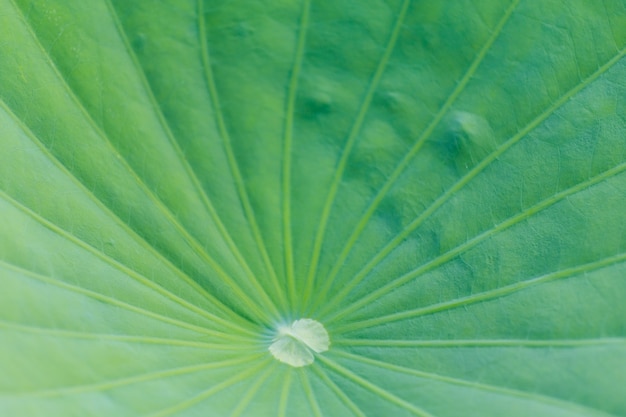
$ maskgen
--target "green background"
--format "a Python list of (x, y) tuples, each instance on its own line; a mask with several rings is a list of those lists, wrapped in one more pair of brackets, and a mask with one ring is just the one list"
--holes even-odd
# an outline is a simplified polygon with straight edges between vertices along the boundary
[[(626, 3), (622, 0), (454, 0), (309, 0), (0, 0), (0, 414), (4, 416), (314, 416), (522, 417), (626, 416)], [(275, 360), (267, 350), (276, 327), (305, 316), (320, 321), (330, 333), (331, 347), (310, 366), (296, 369)]]

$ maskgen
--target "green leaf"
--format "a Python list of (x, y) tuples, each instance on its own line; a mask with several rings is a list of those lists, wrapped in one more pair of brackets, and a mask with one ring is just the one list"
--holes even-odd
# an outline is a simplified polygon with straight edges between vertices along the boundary
[[(379, 0), (290, 1), (222, 0), (0, 0), (0, 414), (4, 416), (314, 416), (523, 417), (626, 416), (626, 18), (624, 0), (471, 1)], [(284, 349), (275, 358), (269, 347), (278, 341)]]

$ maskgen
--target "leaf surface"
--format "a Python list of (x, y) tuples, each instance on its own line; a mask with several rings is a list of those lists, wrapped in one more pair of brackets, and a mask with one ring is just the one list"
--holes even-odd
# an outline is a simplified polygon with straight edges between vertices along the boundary
[[(626, 209), (626, 5), (622, 0), (429, 2), (418, 0), (313, 1), (97, 0), (0, 0), (0, 414), (10, 416), (416, 416), (420, 417), (489, 416), (626, 416)], [(314, 363), (297, 369), (276, 360), (268, 350), (280, 327), (309, 318), (322, 324), (331, 341), (328, 352), (291, 340)]]

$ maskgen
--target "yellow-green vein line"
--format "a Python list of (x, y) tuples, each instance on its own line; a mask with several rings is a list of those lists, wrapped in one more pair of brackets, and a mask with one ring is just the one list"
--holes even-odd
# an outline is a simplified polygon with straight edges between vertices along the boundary
[(513, 294), (535, 286), (561, 279), (566, 279), (626, 261), (626, 252), (618, 255), (613, 256), (593, 262), (580, 265), (544, 275), (483, 292), (424, 307), (391, 314), (371, 319), (367, 319), (339, 326), (335, 331), (338, 333), (343, 333), (360, 329), (398, 321), (432, 314), (486, 301), (488, 301)]
[[(8, 107), (4, 101), (0, 99), (0, 107), (17, 123), (20, 128), (29, 138), (56, 167), (62, 172), (98, 206), (105, 213), (117, 224), (138, 242), (142, 247), (155, 256), (171, 269), (174, 274), (194, 289), (198, 290), (198, 284), (185, 272), (177, 267), (168, 259), (159, 252), (143, 238), (136, 233), (126, 222), (122, 221), (120, 217), (115, 214), (100, 200), (81, 182), (52, 154), (34, 134)], [(251, 323), (245, 320), (240, 316), (236, 314), (212, 295), (207, 293), (204, 298), (216, 305), (222, 307), (219, 309), (226, 313), (231, 319), (245, 327), (251, 327)], [(201, 315), (211, 314), (211, 319), (215, 319), (216, 316), (197, 306), (202, 311)], [(172, 294), (171, 291), (164, 289), (167, 293)]]
[(604, 338), (586, 339), (561, 339), (547, 340), (519, 339), (460, 339), (438, 340), (412, 340), (390, 339), (386, 340), (345, 338), (334, 339), (333, 343), (337, 346), (356, 347), (360, 346), (367, 347), (396, 348), (471, 348), (479, 347), (492, 348), (567, 348), (590, 347), (613, 345), (626, 345), (626, 338), (622, 338), (602, 337)]
[[(500, 232), (514, 226), (536, 214), (577, 193), (585, 190), (601, 182), (626, 171), (626, 162), (619, 165), (585, 181), (562, 191), (505, 220), (493, 227), (475, 236), (464, 243), (447, 251), (428, 262), (368, 294), (354, 303), (333, 314), (332, 320), (338, 319), (385, 295), (425, 273), (451, 260)], [(352, 291), (356, 286), (352, 282), (343, 288), (336, 296), (337, 301), (331, 300), (329, 306), (333, 305)], [(371, 269), (366, 266), (364, 269), (355, 275), (354, 282), (359, 283)]]
[(434, 417), (433, 415), (418, 407), (400, 398), (386, 390), (360, 376), (356, 374), (332, 360), (320, 354), (319, 358), (326, 366), (340, 375), (371, 392), (377, 395), (383, 399), (402, 408), (418, 417)]
[(253, 335), (256, 333), (246, 327), (242, 327), (230, 321), (215, 315), (201, 308), (174, 294), (140, 274), (98, 250), (92, 246), (34, 212), (0, 190), (0, 197), (48, 229), (65, 239), (73, 243), (82, 249), (92, 254), (110, 266), (125, 274), (146, 287), (154, 291), (169, 300), (212, 322), (219, 323), (224, 327), (236, 331)]
[(203, 0), (198, 0), (198, 29), (201, 47), (202, 61), (208, 90), (213, 107), (215, 117), (219, 132), (224, 144), (224, 148), (233, 179), (246, 217), (266, 268), (270, 276), (277, 297), (285, 301), (286, 295), (283, 291), (280, 284), (275, 270), (269, 257), (265, 243), (258, 226), (254, 212), (248, 196), (242, 176), (239, 170), (238, 163), (232, 148), (231, 139), (222, 112), (211, 64), (205, 26)]
[[(19, 14), (25, 26), (30, 33), (34, 41), (43, 54), (48, 60), (50, 66), (66, 90), (69, 96), (74, 102), (94, 131), (112, 151), (115, 155), (120, 155), (119, 161), (125, 168), (145, 194), (184, 238), (193, 249), (196, 254), (205, 259), (220, 277), (229, 283), (231, 279), (213, 258), (208, 255), (201, 246), (176, 219), (172, 213), (167, 207), (148, 187), (145, 183), (132, 168), (127, 160), (118, 153), (115, 147), (107, 136), (93, 119), (82, 102), (72, 90), (58, 68), (50, 55), (40, 42), (30, 23), (26, 18), (19, 7), (11, 0), (15, 9)], [(268, 313), (257, 307), (255, 303), (248, 299), (246, 293), (238, 294), (250, 303), (249, 307), (262, 317), (266, 317)], [(210, 297), (210, 295), (207, 290), (196, 282), (192, 281), (188, 284), (195, 286), (200, 293)], [(231, 309), (219, 303), (220, 308), (224, 307), (233, 314), (237, 314)], [(238, 288), (232, 288), (236, 292)]]
[(172, 325), (199, 333), (225, 340), (229, 340), (236, 343), (254, 343), (253, 339), (245, 337), (210, 329), (208, 328), (165, 316), (145, 309), (90, 290), (63, 282), (57, 279), (51, 278), (10, 263), (0, 259), (0, 267), (14, 272), (29, 278), (69, 291), (91, 298), (112, 306), (119, 307), (132, 312), (138, 314)]
[[(201, 184), (195, 172), (189, 163), (178, 143), (157, 101), (151, 86), (135, 53), (131, 46), (123, 26), (115, 9), (110, 0), (106, 0), (109, 9), (120, 37), (125, 46), (128, 55), (136, 69), (137, 74), (141, 80), (145, 91), (148, 96), (155, 113), (164, 132), (179, 161), (184, 168), (188, 177), (193, 184), (209, 215), (213, 220), (229, 249), (244, 270), (251, 284), (253, 285), (264, 302), (264, 307), (269, 309), (277, 318), (279, 314), (278, 310), (263, 288), (255, 277), (248, 264), (231, 237), (217, 213), (204, 188)], [(238, 293), (245, 293), (240, 285), (233, 280), (228, 284), (239, 288)]]
[(277, 416), (280, 417), (286, 417), (286, 413), (291, 385), (294, 369), (295, 368), (289, 367), (286, 371), (280, 396), (278, 405)]
[(258, 356), (254, 357), (250, 357), (230, 359), (211, 363), (205, 363), (153, 372), (107, 381), (88, 384), (35, 391), (25, 392), (13, 392), (9, 395), (16, 397), (32, 397), (45, 398), (74, 395), (89, 392), (102, 392), (128, 385), (152, 381), (157, 379), (184, 375), (209, 370), (223, 368), (247, 363), (258, 359)]
[(133, 344), (160, 345), (174, 347), (179, 347), (203, 349), (215, 351), (243, 351), (260, 353), (262, 349), (258, 349), (252, 345), (253, 341), (246, 341), (242, 340), (238, 343), (216, 343), (200, 342), (189, 340), (170, 338), (164, 338), (148, 336), (137, 336), (120, 334), (94, 333), (79, 331), (54, 328), (47, 328), (31, 325), (27, 325), (0, 320), (0, 328), (9, 331), (24, 333), (45, 337), (71, 339), (75, 339), (90, 340), (99, 342), (106, 341)]
[(413, 146), (400, 162), (371, 202), (348, 239), (329, 274), (320, 292), (319, 300), (324, 300), (336, 277), (359, 237), (364, 230), (371, 217), (389, 191), (430, 136), (448, 111), (466, 87), (496, 40), (500, 35), (504, 27), (509, 20), (520, 0), (514, 0), (506, 11), (491, 35), (480, 50), (462, 78), (428, 126), (418, 138)]
[[(484, 159), (438, 198), (399, 234), (386, 244), (384, 248), (375, 255), (362, 269), (357, 275), (348, 285), (353, 288), (383, 259), (400, 244), (409, 235), (452, 196), (461, 189), (501, 155), (527, 135), (544, 121), (557, 110), (579, 92), (604, 73), (616, 63), (626, 54), (626, 47), (619, 53), (582, 82), (572, 89), (567, 92), (516, 134), (498, 147), (496, 150)], [(335, 301), (330, 301), (328, 305), (332, 304)]]
[(175, 413), (181, 412), (205, 400), (213, 395), (230, 387), (233, 385), (246, 380), (258, 372), (264, 367), (268, 365), (269, 361), (263, 361), (257, 365), (236, 374), (235, 375), (189, 399), (181, 402), (173, 406), (150, 415), (150, 417), (163, 417), (171, 415)]
[(336, 352), (337, 356), (394, 372), (417, 377), (455, 385), (516, 398), (538, 402), (561, 408), (570, 410), (587, 415), (591, 412), (595, 415), (608, 417), (609, 415), (599, 410), (589, 408), (581, 404), (571, 402), (556, 398), (530, 392), (501, 387), (488, 384), (475, 382), (458, 378), (445, 376), (435, 373), (420, 371), (368, 358), (362, 355), (358, 355), (345, 352)]
[[(314, 282), (319, 264), (323, 242), (334, 201), (337, 193), (351, 152), (366, 116), (375, 92), (391, 57), (408, 11), (410, 0), (404, 0), (388, 42), (374, 74), (356, 117), (347, 138), (340, 158), (332, 178), (331, 183), (322, 211), (314, 241), (312, 254), (303, 292), (303, 305), (308, 309), (314, 286)], [(319, 297), (317, 301), (322, 302), (324, 297)]]
[(304, 0), (300, 22), (294, 62), (289, 82), (284, 131), (283, 148), (282, 184), (283, 238), (284, 255), (286, 278), (290, 303), (292, 311), (296, 309), (296, 303), (297, 293), (294, 270), (293, 248), (291, 226), (292, 228), (291, 215), (291, 189), (292, 149), (294, 122), (295, 105), (299, 78), (303, 61), (309, 20), (310, 8), (310, 0)]
[(241, 400), (231, 414), (230, 417), (239, 417), (249, 405), (256, 394), (258, 394), (262, 384), (268, 379), (271, 374), (276, 368), (278, 364), (276, 361), (274, 364), (270, 365), (269, 369), (261, 375), (260, 375)]
[(314, 392), (311, 385), (306, 371), (302, 368), (298, 368), (297, 371), (299, 373), (300, 379), (302, 383), (302, 387), (304, 391), (310, 406), (311, 411), (312, 410), (315, 417), (323, 417), (319, 404), (317, 400)]
[(312, 367), (313, 370), (324, 383), (334, 392), (344, 405), (348, 408), (358, 417), (367, 417), (339, 386), (333, 381), (330, 378), (323, 369), (323, 368), (314, 364)]

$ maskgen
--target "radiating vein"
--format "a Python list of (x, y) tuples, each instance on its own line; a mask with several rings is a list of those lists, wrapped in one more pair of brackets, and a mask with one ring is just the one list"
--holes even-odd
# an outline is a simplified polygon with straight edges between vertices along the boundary
[(173, 406), (150, 415), (150, 417), (163, 417), (184, 411), (185, 410), (232, 386), (236, 384), (247, 380), (252, 376), (256, 374), (264, 367), (268, 366), (269, 361), (263, 361), (256, 365), (241, 372), (240, 372), (218, 384), (187, 400), (181, 402)]
[(105, 263), (136, 281), (142, 285), (199, 316), (208, 319), (211, 323), (215, 322), (228, 329), (247, 334), (256, 334), (248, 327), (243, 327), (231, 321), (213, 314), (193, 304), (171, 292), (107, 255), (65, 230), (44, 218), (0, 190), (0, 197), (11, 204), (20, 211), (29, 216), (46, 228), (55, 233), (66, 240), (71, 242), (80, 248), (92, 254)]
[(255, 395), (257, 395), (262, 385), (276, 369), (278, 364), (279, 363), (275, 362), (269, 368), (269, 369), (259, 376), (240, 401), (237, 406), (230, 415), (230, 417), (238, 417), (241, 415), (251, 402)]
[(411, 0), (404, 0), (388, 42), (374, 74), (370, 80), (370, 84), (346, 140), (343, 150), (332, 178), (329, 190), (322, 211), (313, 246), (309, 269), (306, 277), (302, 303), (303, 307), (308, 308), (320, 259), (323, 242), (334, 201), (350, 155), (368, 111), (375, 92), (386, 69), (400, 33), (410, 5)]
[[(616, 64), (626, 53), (625, 47), (619, 53), (579, 84), (568, 91), (517, 133), (501, 145), (440, 196), (404, 229), (390, 241), (359, 271), (355, 277), (347, 286), (353, 288), (365, 278), (365, 276), (427, 219), (456, 193), (460, 190), (500, 156), (532, 131), (573, 97)], [(329, 306), (337, 301), (336, 299), (327, 304)]]
[(291, 185), (292, 151), (295, 105), (298, 87), (298, 83), (305, 51), (306, 37), (308, 29), (310, 9), (310, 0), (304, 0), (299, 28), (295, 57), (288, 88), (288, 93), (284, 131), (283, 148), (282, 185), (283, 235), (284, 258), (287, 284), (292, 311), (296, 303), (296, 285), (294, 273), (294, 268), (292, 234), (291, 229), (292, 225), (291, 218)]
[(608, 337), (600, 337), (602, 338), (580, 339), (551, 339), (546, 340), (520, 339), (463, 339), (433, 340), (371, 339), (339, 338), (333, 339), (333, 344), (337, 346), (356, 347), (356, 346), (390, 348), (457, 348), (474, 347), (497, 348), (568, 348), (589, 347), (622, 345), (626, 346), (626, 338)]
[(418, 417), (434, 417), (433, 415), (418, 407), (400, 398), (386, 390), (375, 384), (356, 374), (323, 355), (319, 355), (318, 357), (321, 362), (340, 375), (373, 393), (385, 400), (402, 408)]
[(61, 289), (85, 296), (112, 306), (118, 307), (168, 324), (194, 331), (194, 332), (207, 335), (218, 339), (225, 340), (238, 344), (243, 343), (250, 343), (254, 339), (244, 336), (239, 336), (235, 334), (211, 329), (184, 321), (172, 318), (119, 300), (78, 286), (72, 285), (56, 279), (48, 277), (12, 264), (0, 259), (0, 267), (41, 282), (52, 285)]
[(430, 372), (425, 372), (372, 359), (362, 355), (353, 354), (341, 351), (334, 353), (339, 356), (390, 371), (451, 384), (467, 387), (478, 390), (531, 401), (538, 402), (580, 413), (585, 416), (593, 415), (600, 417), (612, 417), (611, 415), (599, 410), (590, 408), (581, 404), (563, 400), (559, 398), (547, 396), (531, 392), (502, 387), (453, 377), (445, 376)]
[(266, 268), (272, 281), (276, 295), (280, 298), (284, 300), (286, 296), (280, 283), (273, 265), (270, 259), (264, 239), (261, 234), (254, 211), (251, 204), (232, 146), (231, 139), (222, 113), (220, 101), (215, 82), (209, 52), (208, 43), (206, 37), (206, 30), (204, 18), (204, 9), (203, 0), (198, 0), (198, 29), (201, 47), (202, 59), (208, 91), (210, 96), (219, 133), (222, 139), (230, 170), (246, 217)]
[(289, 398), (289, 394), (294, 370), (294, 368), (290, 367), (285, 371), (285, 376), (279, 399), (277, 415), (279, 417), (287, 417), (286, 412)]
[(329, 378), (324, 369), (314, 364), (312, 367), (313, 371), (324, 381), (325, 385), (329, 387), (337, 396), (345, 406), (351, 410), (357, 417), (366, 417), (362, 410), (354, 403), (346, 393)]
[(459, 298), (425, 307), (419, 308), (350, 323), (337, 327), (336, 332), (341, 333), (398, 321), (428, 315), (490, 300), (510, 295), (532, 287), (554, 281), (573, 277), (626, 261), (626, 253), (623, 253), (592, 262), (580, 265), (519, 282), (505, 286), (464, 297)]
[(212, 343), (180, 339), (116, 334), (96, 333), (55, 328), (46, 328), (33, 325), (28, 325), (0, 320), (0, 329), (46, 337), (66, 339), (71, 339), (88, 340), (100, 342), (105, 341), (125, 343), (129, 344), (154, 345), (203, 349), (214, 351), (238, 351), (255, 352), (255, 348), (251, 345), (252, 339), (243, 344), (243, 339), (238, 343)]
[[(193, 184), (209, 215), (215, 223), (220, 233), (231, 252), (245, 272), (250, 283), (254, 286), (263, 302), (263, 307), (267, 308), (277, 317), (279, 314), (274, 304), (256, 278), (221, 220), (195, 172), (189, 163), (184, 153), (180, 147), (157, 101), (151, 86), (139, 61), (131, 46), (123, 26), (115, 9), (110, 0), (105, 0), (109, 9), (117, 30), (125, 46), (128, 55), (135, 67), (137, 74), (141, 80), (145, 91), (149, 98), (154, 111), (165, 134), (179, 161), (184, 168), (187, 175)], [(238, 283), (231, 280), (230, 285), (239, 288), (237, 293), (245, 293)]]
[[(100, 128), (82, 102), (73, 91), (55, 63), (49, 52), (44, 47), (39, 40), (33, 26), (17, 5), (14, 0), (10, 0), (25, 26), (30, 33), (34, 42), (41, 51), (43, 56), (47, 59), (50, 66), (70, 97), (94, 131), (112, 151), (115, 155), (120, 155), (119, 162), (127, 171), (144, 193), (160, 211), (167, 220), (181, 235), (200, 258), (204, 259), (224, 282), (232, 282), (232, 278), (228, 275), (215, 259), (209, 255), (195, 237), (191, 236), (161, 199), (151, 190), (133, 168), (125, 157), (120, 154), (104, 131)], [(237, 286), (233, 286), (232, 289), (242, 300), (246, 300), (248, 307), (256, 313), (258, 317), (268, 319), (267, 312), (262, 309)], [(208, 291), (198, 284), (197, 288), (204, 294), (208, 295)]]
[(147, 382), (169, 377), (179, 376), (209, 370), (224, 368), (235, 366), (258, 360), (261, 355), (238, 357), (231, 359), (192, 365), (153, 372), (89, 384), (26, 392), (11, 392), (9, 395), (16, 397), (40, 398), (59, 397), (63, 397), (91, 392), (102, 392), (129, 385)]
[[(104, 203), (57, 159), (43, 144), (34, 134), (7, 106), (5, 102), (0, 99), (0, 105), (5, 111), (18, 125), (25, 134), (42, 152), (50, 162), (51, 162), (60, 170), (100, 208), (111, 219), (117, 224), (139, 243), (145, 249), (162, 261), (176, 276), (196, 290), (207, 300), (217, 307), (228, 316), (230, 320), (241, 324), (245, 327), (250, 327), (251, 323), (246, 320), (205, 290), (185, 272), (176, 266), (139, 235), (125, 222), (108, 208)], [(211, 314), (197, 306), (202, 315)], [(220, 320), (218, 316), (212, 315), (208, 318)], [(106, 256), (103, 252), (92, 246), (93, 249)], [(152, 284), (148, 287), (156, 286), (161, 287), (149, 280)], [(169, 290), (163, 288), (163, 291), (173, 295)], [(27, 213), (34, 213), (30, 208)], [(135, 271), (129, 267), (125, 267), (129, 270)], [(0, 191), (4, 195), (8, 195), (1, 190)], [(44, 218), (39, 215), (38, 218)]]
[(514, 0), (506, 11), (491, 35), (480, 50), (462, 78), (447, 99), (431, 122), (420, 135), (413, 146), (396, 167), (371, 202), (352, 232), (327, 277), (321, 290), (316, 307), (324, 300), (336, 277), (360, 235), (364, 230), (371, 217), (389, 191), (434, 131), (454, 103), (464, 90), (498, 37), (519, 3), (520, 0)]
[(317, 400), (314, 392), (310, 383), (307, 371), (302, 368), (298, 368), (297, 371), (299, 374), (302, 385), (303, 391), (304, 391), (313, 414), (316, 417), (323, 417), (319, 404)]
[[(626, 171), (626, 162), (625, 162), (580, 183), (559, 192), (550, 197), (503, 221), (492, 228), (477, 235), (460, 245), (449, 250), (426, 263), (385, 285), (378, 288), (339, 311), (335, 311), (332, 316), (332, 320), (336, 320), (349, 314), (389, 293), (407, 283), (466, 252), (480, 243), (507, 229), (512, 227), (575, 194), (587, 190), (593, 186), (609, 179)], [(329, 301), (328, 307), (330, 308), (342, 300), (357, 286), (352, 282), (342, 288), (337, 294), (335, 299)], [(357, 283), (366, 277), (366, 273), (360, 271), (353, 280)], [(363, 270), (369, 272), (369, 267)]]

